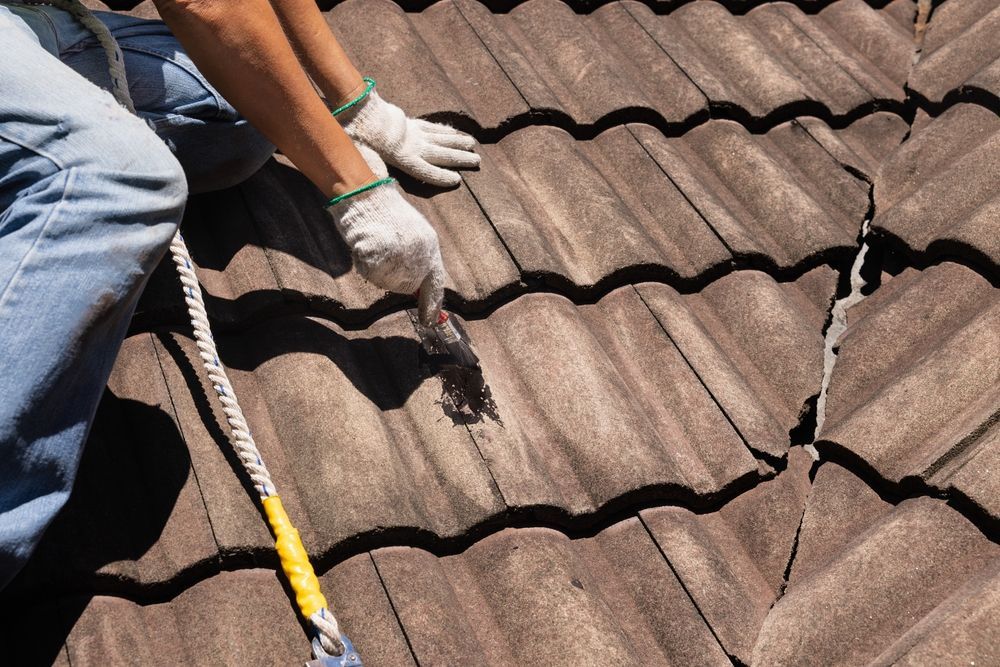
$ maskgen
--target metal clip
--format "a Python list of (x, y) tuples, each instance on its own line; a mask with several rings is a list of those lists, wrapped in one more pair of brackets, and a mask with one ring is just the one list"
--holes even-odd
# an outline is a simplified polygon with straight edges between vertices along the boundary
[(344, 652), (338, 656), (329, 655), (323, 648), (318, 637), (314, 637), (312, 641), (312, 648), (314, 659), (305, 663), (305, 667), (363, 667), (361, 659), (359, 655), (346, 635), (342, 634), (340, 638), (345, 648)]

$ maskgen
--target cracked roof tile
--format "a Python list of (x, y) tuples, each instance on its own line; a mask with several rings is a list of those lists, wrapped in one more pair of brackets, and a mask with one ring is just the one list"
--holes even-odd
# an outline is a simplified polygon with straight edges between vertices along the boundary
[(861, 458), (882, 477), (896, 484), (918, 482), (968, 499), (993, 519), (1000, 517), (997, 493), (1000, 471), (996, 420), (1000, 387), (1000, 291), (975, 272), (955, 263), (945, 263), (920, 271), (909, 269), (872, 294), (859, 306), (839, 344), (840, 350), (829, 387), (825, 428), (819, 436), (819, 450), (843, 448)]
[[(481, 129), (483, 166), (450, 192), (431, 191), (403, 178), (410, 200), (431, 219), (443, 242), (454, 306), (481, 316), (466, 323), (484, 364), (490, 399), (459, 407), (454, 386), (422, 369), (403, 301), (362, 282), (320, 208), (321, 197), (294, 169), (273, 163), (240, 188), (195, 199), (185, 225), (215, 324), (225, 325), (219, 343), (259, 445), (320, 572), (324, 590), (368, 664), (720, 664), (800, 660), (889, 663), (996, 662), (998, 550), (968, 519), (993, 526), (1000, 432), (996, 427), (996, 289), (970, 269), (947, 263), (891, 277), (848, 313), (819, 449), (851, 462), (854, 473), (825, 462), (810, 483), (810, 457), (789, 443), (810, 426), (822, 375), (822, 334), (838, 275), (827, 264), (854, 253), (874, 180), (875, 238), (896, 237), (924, 262), (956, 248), (980, 266), (996, 266), (992, 194), (995, 118), (983, 108), (962, 104), (910, 129), (898, 111), (913, 49), (913, 0), (785, 2), (612, 2), (528, 0), (503, 8), (472, 0), (442, 1), (347, 0), (326, 14), (331, 27), (386, 96), (412, 113)], [(14, 635), (36, 638), (2, 649), (30, 664), (302, 662), (308, 642), (278, 575), (271, 538), (231, 458), (220, 413), (201, 374), (186, 322), (169, 264), (159, 270), (117, 364), (70, 503), (0, 607), (0, 623)], [(952, 1), (937, 8), (910, 86), (924, 97), (996, 94), (989, 7)], [(966, 517), (936, 499), (883, 500), (911, 488), (948, 497)], [(148, 1), (132, 13), (156, 15)]]
[(793, 544), (809, 491), (808, 471), (812, 458), (801, 449), (791, 452), (788, 469), (776, 479), (762, 484), (742, 495), (715, 513), (699, 515), (678, 507), (652, 509), (641, 512), (641, 516), (675, 573), (729, 655), (747, 665), (758, 632), (781, 589), (784, 570), (792, 554)]
[[(764, 612), (777, 593), (808, 490), (808, 456), (798, 449), (787, 470), (713, 513), (698, 516), (686, 510), (653, 510), (612, 524), (591, 537), (573, 539), (547, 528), (507, 528), (488, 536), (459, 553), (440, 557), (413, 547), (387, 547), (350, 557), (319, 576), (341, 623), (368, 664), (517, 664), (576, 665), (611, 660), (618, 664), (731, 664), (716, 637), (729, 639), (725, 628), (739, 628), (748, 620), (739, 605), (726, 609), (723, 597), (696, 579), (705, 568), (692, 553), (705, 551), (722, 570), (707, 572), (739, 590), (757, 584)], [(166, 660), (174, 664), (244, 664), (248, 662), (287, 664), (302, 660), (304, 636), (275, 571), (248, 569), (215, 574), (178, 592), (173, 598), (143, 605), (111, 596), (53, 598), (44, 604), (23, 606), (9, 622), (38, 624), (41, 619), (55, 617), (63, 622), (44, 626), (43, 633), (67, 631), (66, 650), (74, 664)], [(53, 644), (43, 641), (19, 646), (13, 655), (35, 663)], [(720, 564), (739, 558), (746, 568), (733, 570)], [(666, 536), (680, 530), (684, 546)], [(759, 531), (760, 517), (768, 517), (768, 530)], [(761, 619), (754, 619), (746, 629), (752, 633)], [(268, 632), (247, 632), (247, 628), (265, 628)]]
[[(878, 500), (862, 481), (831, 463), (824, 463), (818, 471), (799, 538), (799, 554), (812, 554), (813, 566), (795, 571), (786, 592), (766, 618), (753, 653), (753, 664), (783, 665), (798, 664), (806, 654), (825, 664), (921, 664), (920, 656), (947, 655), (946, 662), (989, 664), (996, 653), (997, 616), (982, 613), (996, 602), (1000, 547), (981, 533), (971, 522), (940, 500), (923, 497), (904, 500), (894, 507)], [(839, 526), (830, 531), (830, 514)], [(814, 557), (823, 553), (822, 566)], [(945, 648), (952, 639), (956, 645)]]

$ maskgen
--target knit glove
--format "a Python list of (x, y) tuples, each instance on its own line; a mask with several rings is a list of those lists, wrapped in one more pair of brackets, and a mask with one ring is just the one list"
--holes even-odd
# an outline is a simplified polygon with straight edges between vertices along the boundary
[(444, 187), (457, 185), (461, 180), (460, 174), (448, 168), (470, 168), (480, 165), (480, 156), (473, 151), (476, 143), (474, 138), (447, 125), (407, 117), (402, 109), (382, 99), (374, 89), (374, 80), (365, 78), (369, 88), (358, 98), (333, 112), (349, 136), (372, 147), (385, 161), (414, 177), (429, 184)]
[(429, 327), (435, 325), (441, 308), (446, 274), (442, 262), (437, 234), (424, 217), (405, 200), (392, 179), (381, 179), (375, 187), (364, 189), (332, 203), (327, 209), (337, 229), (351, 250), (355, 267), (362, 276), (379, 287), (394, 292), (411, 294), (419, 290), (418, 312), (422, 324)]

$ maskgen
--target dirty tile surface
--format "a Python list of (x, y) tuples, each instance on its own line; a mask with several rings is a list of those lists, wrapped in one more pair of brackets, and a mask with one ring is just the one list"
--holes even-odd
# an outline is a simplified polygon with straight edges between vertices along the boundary
[(935, 8), (926, 32), (919, 60), (913, 69), (909, 85), (913, 90), (931, 102), (940, 102), (949, 96), (988, 100), (995, 104), (1000, 98), (1000, 8), (994, 0), (964, 0), (960, 2), (946, 2)]
[(908, 270), (893, 278), (858, 306), (840, 343), (840, 354), (830, 382), (826, 418), (818, 447), (842, 448), (864, 460), (886, 479), (956, 492), (995, 519), (1000, 518), (1000, 471), (995, 464), (1000, 456), (997, 422), (1000, 386), (1000, 291), (975, 271), (947, 261), (922, 271)]
[(995, 112), (974, 104), (956, 104), (935, 119), (927, 121), (912, 133), (909, 139), (888, 156), (877, 173), (874, 187), (876, 212), (873, 222), (874, 233), (888, 237), (911, 253), (928, 260), (957, 255), (983, 266), (994, 279), (1000, 274), (1000, 126), (1000, 119)]
[[(348, 0), (324, 5), (329, 26), (384, 95), (409, 113), (474, 131), (484, 162), (453, 190), (437, 191), (401, 177), (406, 195), (437, 229), (449, 274), (447, 302), (473, 340), (484, 371), (480, 382), (460, 382), (423, 353), (408, 316), (409, 298), (380, 291), (358, 277), (311, 184), (280, 155), (239, 187), (192, 198), (184, 224), (223, 359), (285, 506), (302, 535), (332, 608), (368, 665), (686, 665), (877, 664), (995, 664), (1000, 630), (1000, 291), (1000, 155), (995, 2), (972, 0), (936, 2), (921, 38), (913, 0), (644, 0)], [(308, 634), (294, 609), (252, 490), (228, 444), (224, 416), (202, 371), (172, 266), (163, 263), (145, 292), (101, 403), (73, 494), (23, 573), (0, 596), (0, 652), (14, 664), (300, 664), (309, 658)], [(825, 341), (836, 303), (852, 291), (838, 338)], [(157, 17), (150, 1), (114, 5), (144, 19)]]

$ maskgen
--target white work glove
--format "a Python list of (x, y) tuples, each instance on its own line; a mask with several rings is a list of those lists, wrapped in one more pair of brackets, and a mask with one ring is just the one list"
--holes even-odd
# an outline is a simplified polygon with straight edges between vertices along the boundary
[[(446, 274), (443, 266), (437, 234), (426, 219), (404, 199), (395, 182), (389, 182), (351, 196), (327, 208), (337, 229), (351, 250), (355, 267), (362, 276), (379, 287), (394, 292), (409, 294), (419, 291), (419, 316), (422, 324), (429, 327), (435, 325), (441, 308)], [(376, 175), (383, 179), (386, 171), (377, 155), (363, 147), (358, 147)]]
[(443, 187), (458, 185), (461, 180), (460, 174), (450, 169), (477, 167), (480, 163), (480, 156), (473, 151), (476, 143), (474, 138), (447, 125), (407, 117), (401, 108), (383, 100), (372, 87), (365, 96), (347, 109), (336, 114), (337, 119), (350, 137), (371, 147), (388, 163), (424, 182)]

